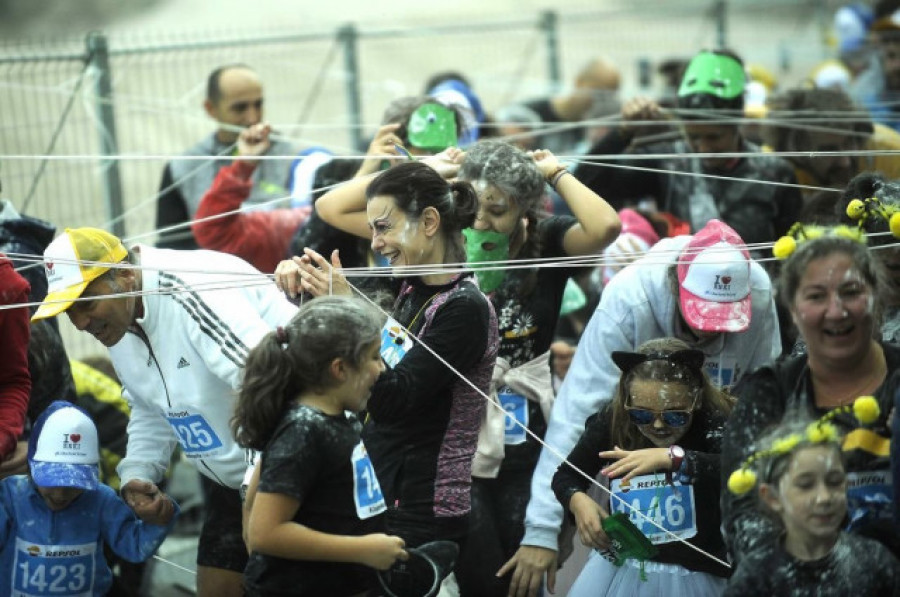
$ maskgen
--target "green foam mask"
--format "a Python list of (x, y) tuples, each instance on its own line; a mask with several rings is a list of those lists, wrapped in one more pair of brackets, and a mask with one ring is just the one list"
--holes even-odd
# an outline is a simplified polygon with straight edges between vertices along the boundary
[(744, 70), (740, 63), (730, 56), (708, 52), (702, 52), (691, 60), (687, 67), (678, 92), (679, 97), (697, 94), (703, 94), (710, 95), (724, 99), (735, 99), (744, 93), (746, 78)]
[[(463, 230), (466, 242), (467, 263), (475, 263), (504, 261), (509, 258), (509, 236), (497, 232), (468, 228)], [(472, 266), (482, 292), (491, 292), (497, 289), (504, 281), (506, 274), (506, 269), (484, 269), (492, 266), (484, 264)], [(493, 244), (493, 248), (485, 248), (484, 244)]]
[(457, 145), (458, 141), (457, 136), (455, 112), (444, 106), (436, 103), (425, 103), (415, 110), (410, 117), (407, 124), (407, 137), (410, 145), (436, 153)]

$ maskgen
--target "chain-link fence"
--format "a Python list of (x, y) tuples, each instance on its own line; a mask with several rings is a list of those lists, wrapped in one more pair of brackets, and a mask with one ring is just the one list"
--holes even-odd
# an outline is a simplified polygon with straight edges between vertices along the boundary
[[(438, 26), (418, 29), (373, 29), (360, 24), (329, 33), (192, 39), (121, 39), (96, 33), (81, 41), (22, 45), (0, 48), (0, 165), (3, 193), (21, 212), (50, 221), (60, 228), (89, 225), (106, 227), (125, 237), (153, 243), (157, 192), (164, 163), (211, 132), (212, 124), (202, 110), (207, 74), (221, 64), (248, 63), (260, 74), (266, 92), (266, 119), (299, 147), (323, 145), (342, 155), (358, 150), (374, 130), (384, 108), (396, 97), (421, 93), (429, 74), (452, 69), (466, 74), (489, 112), (506, 104), (553, 93), (570, 84), (578, 69), (594, 56), (607, 55), (622, 68), (624, 96), (659, 91), (654, 69), (664, 58), (689, 56), (701, 48), (728, 45), (750, 62), (758, 62), (780, 75), (785, 84), (796, 83), (830, 52), (823, 37), (834, 5), (828, 1), (689, 0), (627, 3), (621, 9), (582, 13), (553, 12), (517, 15), (510, 20), (478, 23), (451, 17)], [(87, 350), (87, 339), (75, 341), (68, 329), (65, 334), (74, 357)]]

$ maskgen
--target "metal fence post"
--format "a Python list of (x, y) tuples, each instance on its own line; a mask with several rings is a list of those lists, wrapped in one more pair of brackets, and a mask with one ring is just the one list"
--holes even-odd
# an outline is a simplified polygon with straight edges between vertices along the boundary
[(559, 48), (559, 22), (558, 13), (552, 10), (548, 10), (541, 13), (539, 25), (540, 29), (544, 32), (547, 50), (548, 70), (549, 81), (552, 89), (555, 92), (561, 88), (561, 82), (562, 78), (561, 74)]
[(727, 48), (727, 0), (717, 0), (713, 8), (714, 18), (716, 25), (717, 45), (718, 48)]
[(358, 34), (354, 25), (348, 24), (338, 29), (338, 39), (342, 43), (344, 50), (345, 75), (348, 111), (350, 123), (350, 139), (351, 145), (360, 151), (365, 151), (365, 145), (362, 134), (361, 98), (359, 87), (359, 72), (357, 56), (357, 44)]
[[(107, 39), (101, 32), (93, 32), (87, 35), (87, 43), (89, 68), (94, 71), (94, 86), (95, 108), (98, 124), (100, 154), (104, 156), (117, 156), (118, 150), (114, 109), (112, 101), (112, 90)], [(101, 159), (101, 174), (103, 185), (103, 192), (108, 220), (113, 221), (112, 232), (121, 238), (125, 237), (125, 225), (123, 220), (119, 219), (123, 212), (123, 201), (118, 159)]]

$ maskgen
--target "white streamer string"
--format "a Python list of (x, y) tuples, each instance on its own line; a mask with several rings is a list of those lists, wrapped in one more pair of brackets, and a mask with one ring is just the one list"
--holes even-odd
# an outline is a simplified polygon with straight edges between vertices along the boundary
[[(680, 537), (679, 537), (648, 516), (643, 512), (615, 494), (592, 477), (568, 461), (565, 455), (549, 444), (523, 424), (510, 415), (501, 405), (450, 364), (435, 351), (403, 325), (400, 326), (408, 336), (413, 338), (435, 358), (475, 391), (492, 406), (502, 411), (507, 419), (512, 421), (561, 462), (567, 464), (582, 477), (609, 495), (611, 499), (616, 499), (629, 510), (640, 518), (657, 528), (672, 539), (681, 542), (702, 555), (730, 569), (731, 565)], [(388, 312), (383, 309), (357, 288), (348, 282), (349, 287), (385, 315), (390, 316)]]
[[(458, 377), (472, 388), (493, 407), (499, 409), (526, 433), (562, 462), (567, 464), (580, 475), (609, 495), (611, 499), (616, 499), (640, 518), (654, 526), (673, 539), (681, 542), (702, 555), (728, 568), (729, 564), (669, 531), (644, 513), (621, 498), (582, 470), (574, 466), (561, 453), (508, 414), (503, 407), (451, 365), (417, 336), (404, 327), (404, 331)], [(73, 302), (111, 299), (128, 296), (168, 295), (180, 292), (223, 290), (271, 283), (270, 276), (247, 272), (215, 272), (241, 276), (234, 280), (218, 280), (207, 283), (198, 283), (167, 289), (142, 290), (85, 298), (76, 298)], [(101, 266), (122, 269), (136, 269), (142, 266), (129, 264), (85, 261), (81, 260), (58, 260), (59, 263), (78, 263), (82, 265)], [(571, 261), (575, 259), (535, 259), (522, 267), (548, 267)], [(385, 315), (390, 315), (355, 286), (347, 282), (349, 287)], [(43, 304), (31, 302), (0, 306), (0, 310), (35, 306)], [(43, 261), (38, 256), (15, 253), (9, 256), (22, 260)], [(207, 270), (165, 268), (169, 271), (197, 273), (211, 273)], [(335, 268), (329, 267), (329, 294), (333, 293)], [(191, 573), (196, 572), (154, 555), (158, 560)], [(496, 269), (512, 269), (513, 259)], [(431, 267), (434, 273), (447, 273), (448, 269)], [(676, 251), (658, 251), (661, 258)], [(672, 264), (671, 260), (661, 260), (657, 265)], [(690, 250), (679, 250), (679, 254), (691, 254)], [(43, 301), (47, 303), (64, 302), (70, 301)], [(658, 263), (641, 263), (641, 265), (654, 265)], [(771, 242), (758, 244), (771, 246)], [(473, 264), (454, 264), (458, 266)]]

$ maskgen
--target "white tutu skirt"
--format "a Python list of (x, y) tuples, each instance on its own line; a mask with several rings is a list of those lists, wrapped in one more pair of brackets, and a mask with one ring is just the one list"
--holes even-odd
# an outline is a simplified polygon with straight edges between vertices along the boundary
[(592, 551), (587, 562), (569, 592), (568, 597), (719, 597), (724, 591), (727, 583), (726, 579), (702, 572), (691, 571), (678, 565), (648, 561), (644, 563), (644, 573), (647, 580), (641, 580), (640, 561), (629, 560), (619, 568), (596, 552)]

